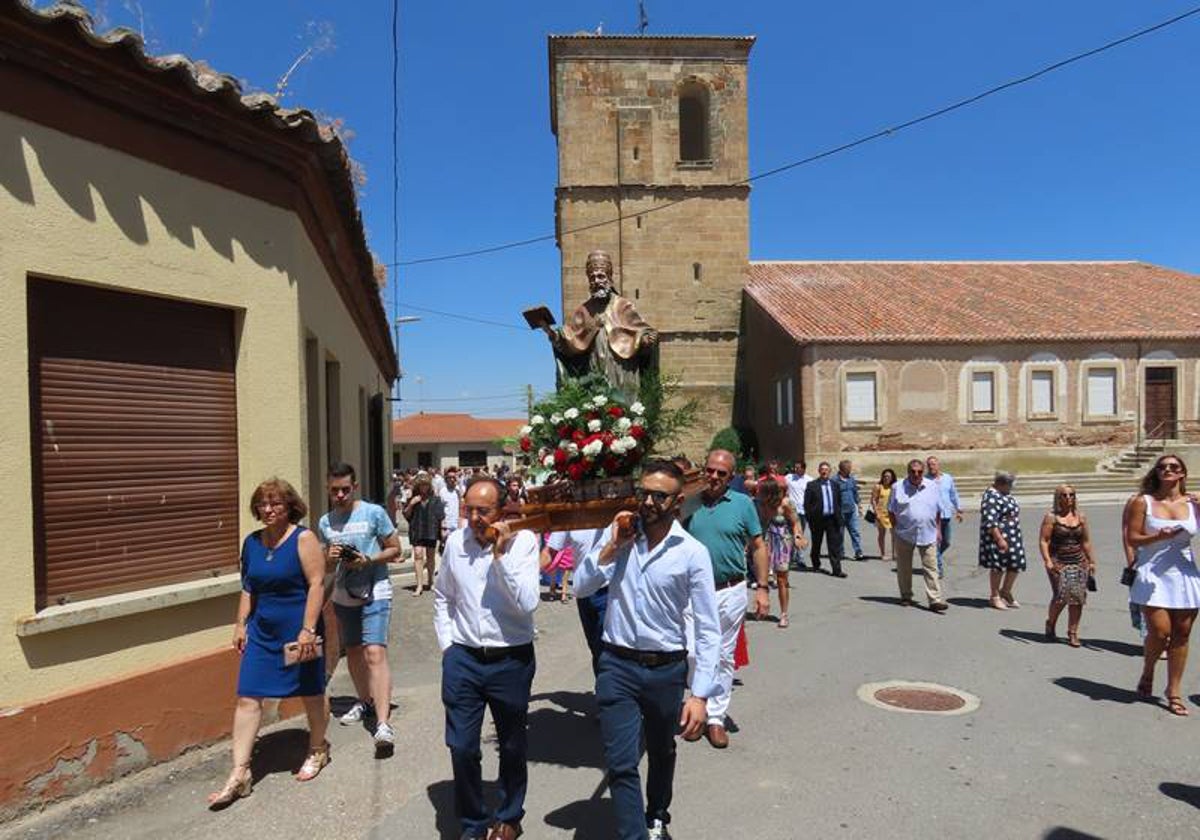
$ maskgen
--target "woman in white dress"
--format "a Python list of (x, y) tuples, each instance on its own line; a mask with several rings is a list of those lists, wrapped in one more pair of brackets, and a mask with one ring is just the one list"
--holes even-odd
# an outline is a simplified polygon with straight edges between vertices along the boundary
[(1146, 632), (1143, 673), (1136, 690), (1140, 697), (1152, 698), (1155, 666), (1163, 650), (1167, 649), (1168, 671), (1166, 695), (1169, 710), (1176, 715), (1185, 716), (1189, 713), (1181, 692), (1181, 681), (1186, 664), (1189, 635), (1200, 604), (1200, 576), (1190, 543), (1198, 529), (1197, 502), (1187, 494), (1185, 486), (1187, 470), (1181, 459), (1171, 454), (1163, 454), (1142, 481), (1142, 495), (1133, 500), (1127, 521), (1125, 539), (1138, 550), (1134, 564), (1136, 576), (1131, 588), (1130, 600), (1141, 606)]

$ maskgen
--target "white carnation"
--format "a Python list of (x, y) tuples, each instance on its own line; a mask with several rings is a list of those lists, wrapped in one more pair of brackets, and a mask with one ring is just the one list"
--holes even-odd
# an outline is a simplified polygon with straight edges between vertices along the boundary
[(638, 444), (637, 440), (630, 436), (624, 436), (614, 441), (611, 448), (615, 451), (618, 451), (623, 454), (636, 448)]
[(545, 421), (543, 417), (539, 414), (532, 416), (530, 420), (530, 426), (537, 426), (543, 424)]
[(579, 417), (579, 410), (573, 407), (565, 410), (563, 414), (564, 418), (569, 420), (573, 420)]
[(595, 433), (600, 431), (602, 427), (602, 422), (598, 419), (594, 419), (587, 422), (587, 428), (589, 432)]
[(557, 425), (561, 423), (563, 418), (560, 414), (554, 413), (549, 418), (552, 425)]
[(639, 401), (635, 401), (634, 403), (630, 405), (630, 411), (635, 414), (640, 415), (644, 414), (645, 408), (643, 404)]
[(599, 454), (603, 449), (603, 442), (600, 440), (595, 440), (583, 447), (582, 451), (585, 456), (594, 457)]
[(606, 404), (608, 400), (604, 395), (596, 395), (593, 400), (594, 405), (598, 406), (602, 406)]
[(617, 419), (615, 426), (618, 432), (626, 432), (632, 427), (632, 421), (627, 417), (621, 417)]
[(553, 454), (545, 456), (542, 461), (543, 465), (547, 467), (555, 467), (555, 459)]
[(568, 450), (573, 444), (571, 440), (563, 438), (559, 440), (558, 447), (559, 449)]
[(577, 444), (571, 441), (566, 448), (569, 454), (573, 456), (578, 455), (580, 450)]
[(524, 425), (520, 430), (519, 434), (522, 436), (528, 436), (533, 430), (532, 425)]

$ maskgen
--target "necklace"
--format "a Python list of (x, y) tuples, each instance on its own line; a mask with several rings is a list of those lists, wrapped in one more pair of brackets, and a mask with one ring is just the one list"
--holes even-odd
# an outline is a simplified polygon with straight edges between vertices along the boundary
[(275, 539), (273, 545), (268, 545), (266, 538), (267, 531), (264, 528), (262, 542), (263, 545), (266, 549), (265, 562), (272, 562), (274, 558), (274, 553), (287, 534), (287, 528), (284, 532), (278, 539)]

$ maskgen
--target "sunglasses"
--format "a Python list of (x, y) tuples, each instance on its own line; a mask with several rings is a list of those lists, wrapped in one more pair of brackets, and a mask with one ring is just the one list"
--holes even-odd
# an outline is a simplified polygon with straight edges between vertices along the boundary
[(657, 491), (639, 487), (635, 489), (634, 496), (640, 502), (648, 498), (652, 500), (657, 506), (663, 506), (670, 500), (675, 497), (676, 493), (670, 493), (663, 491)]
[(731, 473), (727, 470), (723, 470), (718, 468), (713, 468), (705, 467), (705, 474), (722, 478), (728, 477)]
[(1166, 473), (1167, 472), (1184, 473), (1184, 469), (1181, 464), (1173, 463), (1164, 463), (1156, 466), (1157, 471)]

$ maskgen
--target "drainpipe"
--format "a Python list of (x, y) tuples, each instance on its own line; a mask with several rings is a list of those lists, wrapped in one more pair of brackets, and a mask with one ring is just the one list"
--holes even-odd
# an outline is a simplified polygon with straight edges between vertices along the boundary
[(1136, 407), (1135, 451), (1142, 445), (1144, 438), (1143, 418), (1144, 414), (1144, 403), (1142, 390), (1143, 373), (1141, 364), (1142, 356), (1142, 343), (1140, 339), (1136, 341), (1135, 375)]

